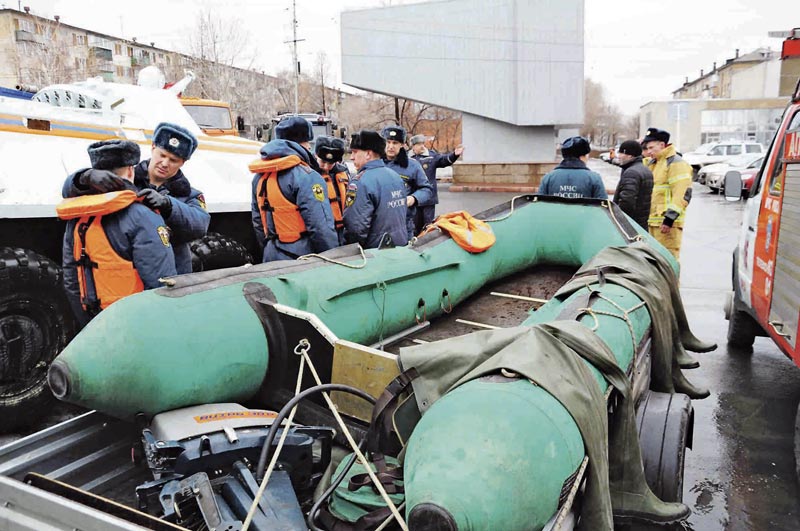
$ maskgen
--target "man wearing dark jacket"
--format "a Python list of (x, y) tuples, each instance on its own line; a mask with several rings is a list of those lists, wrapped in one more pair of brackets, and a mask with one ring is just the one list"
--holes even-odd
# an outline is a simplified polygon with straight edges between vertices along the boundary
[(642, 148), (640, 142), (629, 140), (622, 143), (618, 152), (618, 156), (622, 170), (619, 182), (614, 195), (614, 202), (630, 217), (647, 231), (653, 184), (653, 173), (643, 165)]
[[(206, 235), (210, 220), (202, 192), (193, 188), (181, 169), (197, 148), (198, 141), (192, 132), (176, 124), (163, 122), (159, 124), (153, 132), (151, 158), (137, 164), (134, 168), (134, 184), (144, 205), (159, 212), (170, 231), (170, 239), (178, 274), (192, 273), (190, 242)], [(89, 194), (104, 193), (126, 189), (125, 181), (111, 172), (90, 168), (76, 172), (67, 178), (62, 191), (64, 198)]]
[(561, 148), (563, 160), (556, 168), (544, 176), (537, 193), (541, 195), (548, 195), (569, 198), (587, 198), (608, 199), (604, 184), (599, 174), (588, 169), (586, 162), (591, 149), (588, 140), (580, 136), (569, 138), (563, 142)]

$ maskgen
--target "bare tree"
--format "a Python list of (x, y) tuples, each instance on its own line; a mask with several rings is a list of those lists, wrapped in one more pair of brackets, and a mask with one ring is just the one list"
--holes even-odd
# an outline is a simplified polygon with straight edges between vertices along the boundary
[(72, 43), (69, 37), (78, 38), (68, 34), (57, 21), (36, 20), (31, 22), (31, 27), (24, 31), (26, 38), (16, 45), (13, 59), (20, 84), (40, 88), (52, 84), (73, 82), (77, 79), (87, 77), (88, 73), (86, 56), (70, 53)]
[(580, 132), (594, 144), (602, 147), (612, 146), (616, 144), (621, 134), (627, 129), (626, 124), (627, 119), (622, 113), (618, 107), (608, 101), (604, 86), (587, 78), (585, 82), (584, 125)]

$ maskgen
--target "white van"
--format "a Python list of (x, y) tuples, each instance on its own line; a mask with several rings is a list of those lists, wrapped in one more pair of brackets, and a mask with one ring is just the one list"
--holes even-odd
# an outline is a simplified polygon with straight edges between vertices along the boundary
[(691, 152), (683, 155), (683, 159), (692, 166), (694, 170), (695, 180), (700, 169), (706, 165), (723, 162), (727, 161), (731, 157), (747, 153), (764, 153), (764, 148), (760, 143), (752, 142), (737, 142), (728, 141), (724, 142), (719, 142), (703, 144)]

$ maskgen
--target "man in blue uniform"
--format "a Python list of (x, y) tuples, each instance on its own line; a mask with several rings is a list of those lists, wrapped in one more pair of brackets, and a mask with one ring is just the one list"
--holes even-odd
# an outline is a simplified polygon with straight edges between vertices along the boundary
[[(161, 216), (140, 202), (133, 202), (121, 207), (105, 207), (104, 198), (113, 194), (102, 194), (94, 191), (86, 195), (98, 196), (91, 206), (93, 212), (109, 212), (101, 217), (80, 212), (82, 208), (89, 208), (88, 204), (69, 207), (78, 199), (66, 199), (58, 208), (71, 210), (64, 237), (63, 254), (63, 280), (68, 299), (80, 326), (84, 326), (102, 308), (120, 298), (138, 291), (160, 287), (159, 279), (176, 275), (175, 262), (168, 231)], [(88, 150), (93, 169), (107, 171), (120, 178), (126, 190), (137, 191), (134, 181), (134, 165), (139, 162), (140, 150), (136, 142), (111, 140), (92, 144)], [(76, 249), (76, 225), (82, 222), (86, 225), (77, 235), (84, 240), (83, 251), (88, 254), (82, 263), (76, 256), (81, 254), (81, 245)], [(101, 227), (103, 234), (91, 235), (92, 221)], [(134, 200), (132, 192), (130, 201)]]
[(414, 221), (417, 207), (421, 205), (429, 204), (433, 196), (433, 189), (419, 163), (409, 157), (404, 146), (406, 138), (406, 130), (399, 126), (387, 126), (382, 130), (381, 135), (386, 142), (384, 162), (387, 168), (391, 169), (398, 173), (405, 183), (407, 200), (407, 228), (408, 240), (416, 234)]
[(363, 130), (351, 137), (352, 159), (358, 172), (349, 183), (346, 198), (346, 208), (344, 215), (345, 240), (349, 243), (358, 243), (364, 248), (376, 248), (388, 246), (405, 246), (408, 240), (406, 185), (396, 172), (387, 168), (383, 160), (386, 144), (385, 140), (375, 131)]
[(302, 117), (293, 117), (281, 121), (276, 127), (276, 138), (263, 146), (261, 150), (262, 160), (251, 164), (250, 168), (254, 173), (251, 205), (253, 226), (258, 239), (265, 243), (263, 261), (292, 260), (307, 254), (319, 253), (338, 246), (339, 241), (334, 225), (334, 219), (325, 181), (310, 165), (312, 156), (306, 146), (313, 137), (311, 125)]
[(436, 177), (436, 169), (450, 166), (456, 162), (463, 152), (463, 146), (459, 144), (453, 152), (442, 154), (425, 147), (426, 136), (423, 134), (419, 134), (412, 137), (409, 141), (413, 153), (412, 158), (421, 165), (432, 188), (432, 198), (428, 203), (419, 205), (415, 221), (415, 233), (420, 233), (424, 227), (431, 223), (435, 217), (435, 210), (438, 203), (438, 187)]
[(605, 186), (600, 175), (588, 169), (586, 162), (591, 149), (588, 140), (582, 137), (578, 136), (569, 138), (562, 143), (561, 147), (563, 160), (556, 168), (544, 176), (537, 193), (541, 195), (550, 195), (568, 198), (593, 198), (604, 199), (608, 198)]
[[(192, 273), (190, 242), (206, 235), (211, 218), (207, 211), (203, 194), (191, 186), (181, 169), (197, 148), (197, 140), (189, 130), (175, 124), (160, 123), (154, 131), (150, 159), (141, 162), (135, 166), (134, 185), (146, 206), (159, 211), (171, 233), (171, 242), (178, 274)], [(79, 171), (67, 178), (63, 191), (64, 198), (93, 193), (102, 193), (124, 189), (126, 185), (122, 179), (110, 172), (94, 168)]]

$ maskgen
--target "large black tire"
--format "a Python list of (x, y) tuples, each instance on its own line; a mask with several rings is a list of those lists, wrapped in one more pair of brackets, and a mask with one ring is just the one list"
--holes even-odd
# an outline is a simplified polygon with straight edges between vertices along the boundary
[(72, 334), (74, 323), (63, 289), (61, 270), (54, 262), (30, 250), (2, 247), (0, 251), (0, 432), (7, 432), (37, 422), (54, 399), (47, 386), (46, 375), (49, 364), (66, 345)]
[(755, 338), (759, 333), (760, 327), (747, 312), (736, 309), (735, 304), (730, 314), (727, 335), (727, 342), (729, 346), (741, 349), (748, 349), (752, 348)]
[(194, 272), (213, 270), (239, 266), (252, 263), (252, 258), (245, 247), (237, 241), (218, 233), (209, 232), (202, 238), (191, 242), (190, 247), (192, 255), (192, 266)]
[(683, 498), (683, 483), (686, 448), (691, 446), (693, 427), (693, 413), (689, 397), (683, 394), (669, 394), (650, 391), (641, 403), (636, 413), (636, 417), (645, 474), (648, 484), (655, 495), (665, 502), (681, 502)]

